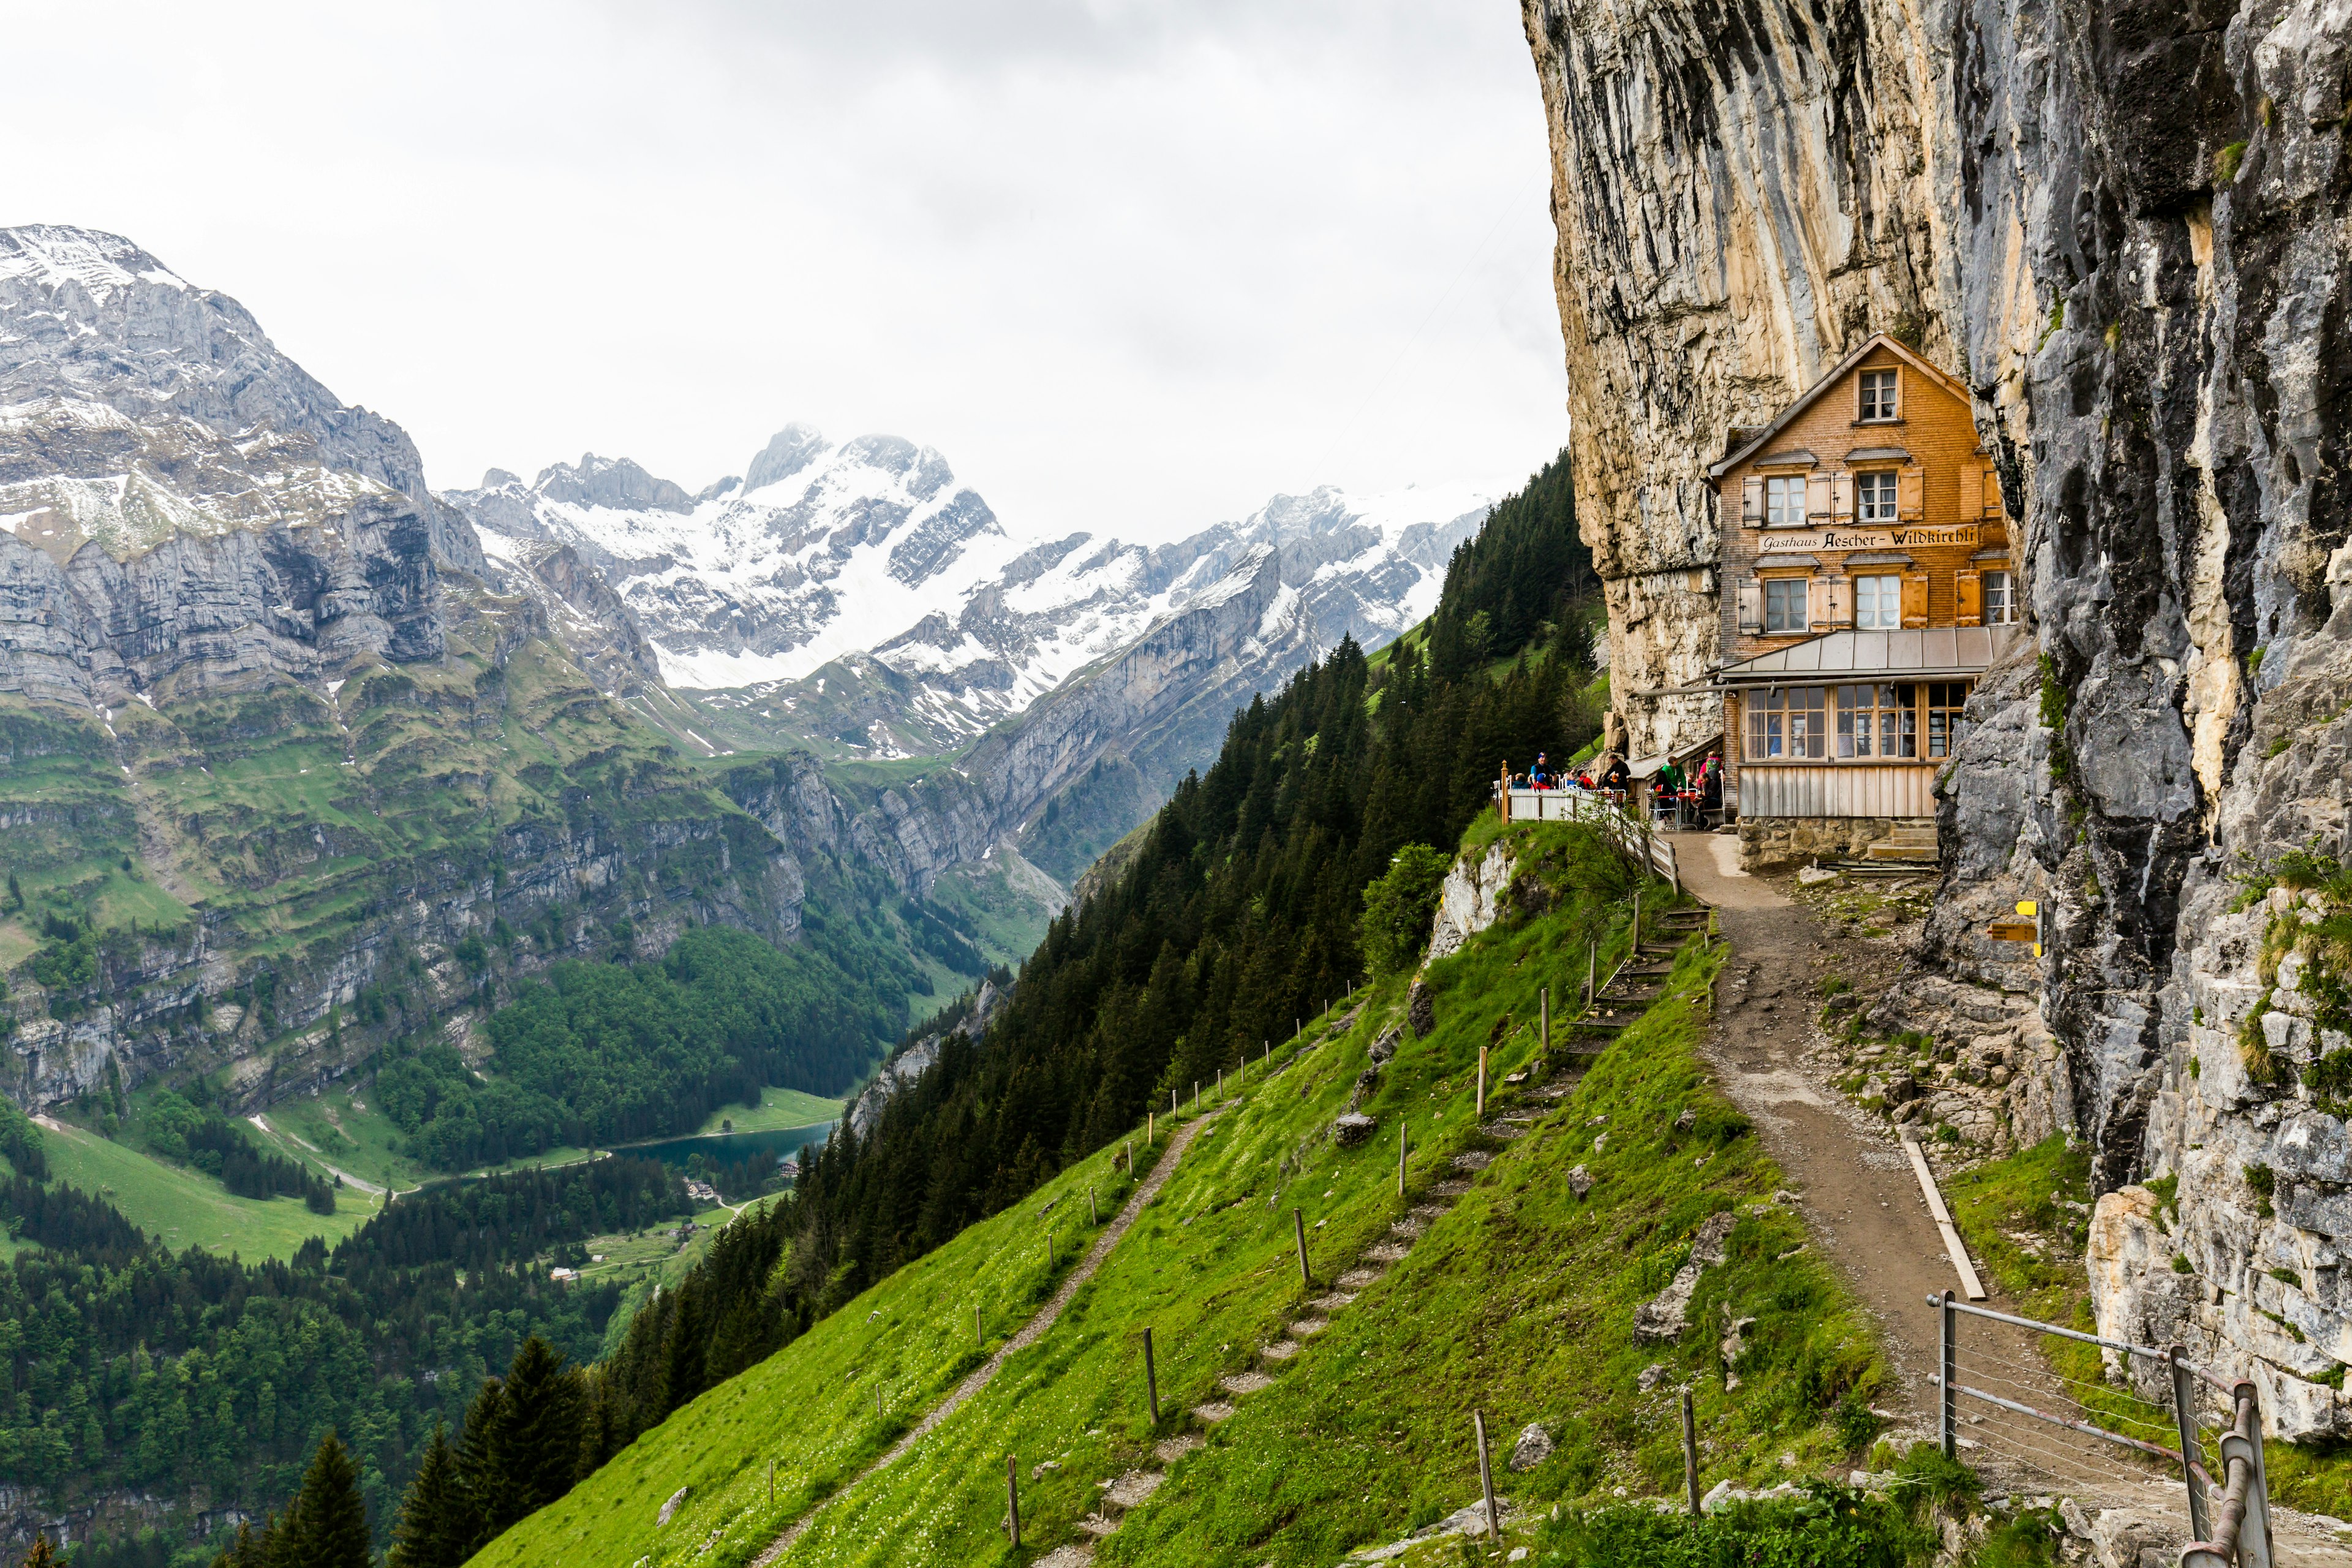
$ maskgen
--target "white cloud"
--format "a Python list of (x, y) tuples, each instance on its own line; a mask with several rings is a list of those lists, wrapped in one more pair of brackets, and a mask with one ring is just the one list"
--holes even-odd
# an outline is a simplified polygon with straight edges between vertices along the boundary
[(695, 487), (740, 466), (776, 426), (807, 418), (838, 437), (882, 428), (938, 446), (1021, 533), (1083, 527), (1150, 538), (1246, 511), (1275, 489), (1516, 479), (1565, 439), (1540, 103), (1516, 15), (1493, 0), (1202, 0), (1182, 6), (1110, 0), (908, 0), (891, 6), (718, 0), (644, 4), (114, 5), (104, 12), (0, 0), (17, 70), (6, 131), (7, 222), (76, 221), (128, 234), (187, 278), (236, 296), (338, 395), (389, 413), (415, 435), (436, 484), (470, 484), (490, 464), (527, 472), (593, 447)]

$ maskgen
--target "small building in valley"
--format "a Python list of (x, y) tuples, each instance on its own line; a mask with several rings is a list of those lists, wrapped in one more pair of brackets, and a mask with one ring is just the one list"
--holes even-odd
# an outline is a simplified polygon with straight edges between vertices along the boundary
[(1737, 806), (1742, 864), (1753, 867), (1843, 858), (1934, 859), (1934, 782), (1962, 733), (1962, 705), (1974, 683), (2019, 636), (2016, 579), (1994, 465), (1979, 443), (1965, 385), (1895, 339), (1871, 336), (1761, 429), (1740, 431), (1709, 475), (1722, 507), (1723, 659), (1712, 679), (1722, 693), (1727, 805)]

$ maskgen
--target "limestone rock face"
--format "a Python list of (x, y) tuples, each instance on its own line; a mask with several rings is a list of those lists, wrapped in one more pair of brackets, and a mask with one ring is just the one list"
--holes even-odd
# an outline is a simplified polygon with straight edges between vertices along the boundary
[(1427, 956), (1432, 962), (1457, 952), (1469, 937), (1491, 927), (1502, 913), (1504, 893), (1511, 884), (1515, 858), (1504, 844), (1497, 842), (1475, 858), (1458, 857), (1442, 884), (1438, 907), (1433, 919)]
[(0, 692), (90, 710), (121, 709), (136, 695), (252, 689), (278, 675), (310, 683), (342, 678), (362, 661), (437, 658), (445, 642), (436, 585), (441, 569), (478, 570), (481, 556), (469, 528), (426, 490), (415, 448), (397, 425), (343, 404), (283, 355), (236, 301), (185, 282), (127, 240), (93, 231), (39, 225), (0, 233)]
[[(1735, 14), (1675, 0), (1522, 0), (1552, 135), (1559, 291), (1576, 429), (1579, 514), (1610, 577), (1614, 686), (1630, 693), (1688, 680), (1717, 646), (1719, 603), (1675, 586), (1677, 570), (1710, 558), (1717, 519), (1701, 473), (1738, 424), (1759, 420), (1873, 329), (1905, 338), (1966, 380), (2003, 490), (2032, 646), (1978, 686), (1968, 735), (1938, 781), (1945, 878), (1915, 960), (1922, 972), (1991, 986), (2034, 1008), (2059, 1056), (2055, 1076), (2014, 1062), (2005, 1107), (2089, 1139), (2101, 1191), (2161, 1173), (2179, 1179), (2177, 1228), (2156, 1242), (2115, 1216), (2101, 1289), (2125, 1320), (2177, 1321), (2192, 1352), (2253, 1373), (2280, 1430), (2338, 1430), (2333, 1368), (2352, 1359), (2352, 1307), (2335, 1284), (2352, 1194), (2326, 1003), (2265, 973), (2264, 945), (2294, 911), (2245, 900), (2240, 877), (2305, 845), (2336, 862), (2352, 857), (2352, 173), (2344, 142), (2349, 16), (2341, 0), (2223, 0), (2218, 7), (2120, 11), (2078, 0), (1872, 0), (1826, 12), (1780, 0)], [(2041, 902), (2050, 932), (2043, 959), (1982, 935), (2021, 897)], [(1635, 752), (1683, 721), (1669, 696), (1626, 704)], [(1953, 1044), (2011, 1027), (1959, 1017)]]
[(1948, 363), (1957, 345), (1938, 287), (1936, 182), (1922, 134), (1928, 47), (1902, 7), (1885, 2), (1824, 9), (1784, 3), (1735, 10), (1672, 1), (1521, 0), (1551, 133), (1559, 301), (1570, 367), (1571, 439), (1579, 522), (1607, 586), (1612, 686), (1634, 755), (1717, 727), (1719, 699), (1632, 697), (1698, 680), (1717, 656), (1723, 605), (1711, 569), (1719, 552), (1718, 514), (1704, 469), (1728, 451), (1733, 427), (1759, 426), (1873, 330), (1891, 330)]

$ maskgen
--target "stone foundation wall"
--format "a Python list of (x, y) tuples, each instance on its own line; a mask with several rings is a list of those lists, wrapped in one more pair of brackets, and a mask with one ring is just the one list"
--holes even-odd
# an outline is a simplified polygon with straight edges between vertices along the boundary
[[(1862, 858), (1866, 847), (1901, 827), (1935, 827), (1932, 818), (1884, 817), (1742, 817), (1737, 823), (1741, 868), (1748, 870), (1784, 868), (1811, 863), (1816, 858), (1845, 859)], [(1934, 867), (1923, 865), (1921, 870), (1931, 873)]]

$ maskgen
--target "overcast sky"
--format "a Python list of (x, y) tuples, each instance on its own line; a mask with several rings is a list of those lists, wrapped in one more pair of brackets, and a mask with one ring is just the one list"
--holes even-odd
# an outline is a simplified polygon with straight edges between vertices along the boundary
[(1461, 479), (1513, 484), (1565, 442), (1563, 358), (1550, 286), (1545, 124), (1516, 7), (1507, 0), (667, 0), (646, 3), (108, 4), (103, 9), (0, 0), (12, 58), (0, 222), (66, 221), (126, 234), (188, 279), (241, 299), (282, 347), (345, 399), (385, 412), (414, 434), (436, 486), (471, 485), (492, 464), (528, 474), (587, 449), (630, 457), (692, 489), (741, 467), (775, 427), (802, 418), (839, 437), (882, 429), (937, 447), (1014, 530), (1166, 537), (1325, 481), (1369, 490)]

